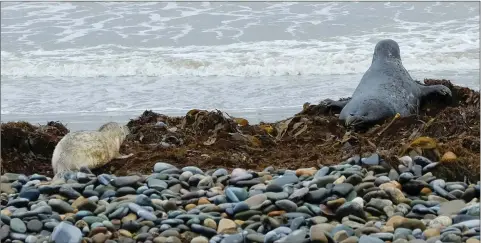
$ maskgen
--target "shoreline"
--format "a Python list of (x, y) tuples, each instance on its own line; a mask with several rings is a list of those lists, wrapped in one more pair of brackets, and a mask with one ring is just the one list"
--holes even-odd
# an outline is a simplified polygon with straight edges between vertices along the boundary
[[(16, 114), (5, 114), (1, 116), (1, 123), (25, 121), (30, 123), (33, 125), (45, 125), (49, 121), (57, 121), (65, 125), (71, 132), (83, 130), (96, 130), (102, 125), (108, 122), (118, 122), (126, 125), (131, 119), (136, 119), (141, 112), (135, 111), (136, 112), (131, 111), (120, 114), (119, 112), (107, 112), (85, 113), (75, 114), (71, 113), (59, 114), (40, 114), (36, 115)], [(277, 109), (262, 109), (249, 111), (245, 111), (228, 110), (222, 109), (223, 112), (227, 112), (230, 116), (241, 117), (249, 121), (249, 123), (253, 125), (262, 122), (274, 123), (291, 117), (302, 109), (302, 103), (297, 107), (289, 107)], [(170, 111), (164, 112), (153, 110), (154, 112), (172, 117), (180, 117), (185, 115), (190, 110), (186, 109), (178, 111)], [(217, 109), (207, 109), (213, 111)], [(55, 120), (51, 118), (55, 116)]]

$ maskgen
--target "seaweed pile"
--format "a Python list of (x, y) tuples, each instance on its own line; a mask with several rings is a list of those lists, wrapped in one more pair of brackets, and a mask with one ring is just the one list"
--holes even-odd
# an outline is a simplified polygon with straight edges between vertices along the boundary
[[(480, 156), (480, 114), (479, 91), (454, 85), (449, 80), (437, 80), (425, 79), (424, 85), (444, 84), (451, 89), (453, 96), (451, 104), (447, 105), (432, 97), (423, 106), (419, 115), (387, 121), (364, 132), (349, 131), (337, 120), (338, 111), (327, 109), (322, 103), (315, 105), (305, 103), (302, 111), (290, 118), (273, 123), (263, 123), (252, 125), (245, 119), (233, 117), (220, 111), (192, 110), (182, 117), (171, 117), (146, 110), (139, 118), (130, 121), (128, 125), (132, 133), (122, 145), (121, 152), (125, 154), (134, 153), (132, 157), (122, 160), (114, 160), (93, 172), (120, 175), (138, 173), (150, 173), (155, 163), (162, 161), (178, 166), (194, 165), (204, 169), (217, 168), (221, 167), (230, 169), (239, 167), (246, 169), (261, 170), (269, 166), (293, 169), (323, 165), (336, 164), (356, 154), (362, 156), (378, 153), (384, 160), (394, 166), (399, 164), (398, 158), (404, 155), (421, 155), (440, 164), (433, 172), (435, 176), (450, 180), (479, 180)], [(68, 131), (63, 125), (57, 122), (50, 122), (44, 126), (36, 126), (23, 122), (10, 122), (1, 124), (1, 143), (2, 173), (7, 172), (30, 174), (36, 173), (52, 176), (52, 171), (50, 163), (51, 155), (56, 144)]]

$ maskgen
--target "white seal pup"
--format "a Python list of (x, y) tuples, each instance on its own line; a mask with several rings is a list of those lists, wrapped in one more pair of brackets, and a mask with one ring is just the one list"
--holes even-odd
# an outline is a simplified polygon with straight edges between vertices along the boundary
[(52, 166), (55, 177), (62, 175), (66, 172), (71, 171), (77, 171), (83, 168), (92, 169), (104, 165), (114, 159), (123, 159), (131, 157), (134, 154), (124, 155), (120, 154), (119, 149), (126, 138), (130, 133), (129, 129), (126, 125), (121, 125), (115, 122), (110, 122), (103, 125), (96, 131), (82, 131), (69, 133), (63, 137), (55, 147), (52, 157)]

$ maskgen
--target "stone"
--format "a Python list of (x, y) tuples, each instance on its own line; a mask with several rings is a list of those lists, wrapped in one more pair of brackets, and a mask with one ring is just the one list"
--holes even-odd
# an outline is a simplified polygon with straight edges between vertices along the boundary
[(267, 197), (269, 200), (274, 201), (285, 199), (287, 199), (289, 195), (288, 193), (283, 191), (284, 192), (268, 192), (264, 193)]
[(326, 204), (327, 206), (331, 208), (337, 208), (345, 203), (346, 203), (346, 199), (342, 198), (337, 198), (339, 199), (328, 201)]
[(454, 200), (452, 201), (444, 202), (440, 204), (440, 208), (438, 212), (439, 215), (443, 215), (450, 216), (457, 213), (466, 206), (466, 203), (462, 200)]
[(341, 219), (346, 216), (352, 215), (356, 216), (360, 218), (365, 218), (365, 214), (362, 206), (357, 203), (350, 201), (352, 202), (348, 202), (342, 205), (336, 210), (335, 214), (338, 219)]
[(346, 239), (340, 242), (341, 243), (358, 243), (359, 239), (359, 238), (355, 236), (350, 236), (352, 237), (349, 237)]
[(165, 181), (153, 178), (149, 179), (148, 178), (147, 183), (148, 187), (156, 190), (161, 191), (165, 189), (167, 189), (168, 185)]
[(298, 201), (304, 198), (305, 194), (306, 196), (308, 192), (309, 194), (309, 188), (305, 187), (301, 188), (296, 190), (296, 188), (293, 193), (288, 197), (288, 199), (294, 201)]
[(470, 238), (466, 240), (466, 243), (480, 243), (480, 240), (479, 240), (475, 238)]
[(107, 240), (109, 236), (103, 233), (99, 233), (95, 234), (92, 238), (92, 241), (95, 243), (103, 243)]
[(444, 153), (440, 161), (440, 162), (445, 163), (456, 162), (457, 160), (457, 156), (453, 152), (449, 151), (445, 153)]
[(295, 175), (299, 177), (302, 176), (312, 176), (318, 171), (314, 168), (299, 168), (301, 169), (297, 169), (295, 173), (297, 174)]
[(280, 216), (286, 213), (287, 212), (283, 210), (279, 210), (277, 211), (272, 211), (267, 214), (267, 215), (271, 217)]
[(124, 237), (132, 238), (132, 233), (126, 230), (122, 229), (118, 230), (118, 232), (120, 233), (118, 234)]
[(210, 204), (210, 202), (207, 198), (203, 197), (201, 197), (198, 201), (198, 203), (196, 204), (201, 205)]
[(301, 242), (305, 240), (307, 233), (305, 229), (304, 228), (302, 229), (298, 229), (293, 231), (284, 238), (279, 241), (279, 243), (284, 243), (297, 242)]
[(233, 234), (237, 232), (237, 226), (235, 222), (229, 219), (226, 219), (224, 218), (220, 220), (218, 225), (217, 232), (221, 234)]
[(406, 218), (405, 220), (401, 221), (401, 223), (397, 225), (395, 223), (394, 228), (400, 227), (402, 228), (413, 229), (411, 230), (418, 229), (425, 230), (426, 228), (425, 224), (420, 220), (416, 219)]
[(327, 197), (328, 197), (330, 192), (325, 188), (321, 188), (313, 191), (309, 191), (307, 195), (306, 196), (306, 201), (313, 203), (319, 203), (325, 199)]
[(336, 232), (333, 237), (333, 239), (336, 241), (334, 242), (339, 242), (347, 239), (348, 237), (349, 239), (349, 236), (345, 230), (341, 230), (337, 232)]
[(402, 222), (406, 220), (407, 219), (403, 217), (398, 215), (395, 215), (389, 219), (386, 223), (386, 226), (391, 226), (395, 228), (397, 228)]
[(39, 240), (38, 239), (36, 236), (32, 235), (28, 235), (26, 239), (25, 238), (25, 243), (35, 243)]
[(359, 243), (383, 243), (384, 241), (378, 238), (373, 237), (365, 235), (362, 235), (359, 239)]
[(248, 193), (245, 189), (236, 187), (227, 187), (225, 190), (225, 194), (230, 201), (233, 202), (238, 202), (243, 201), (248, 198)]
[(420, 193), (423, 195), (430, 195), (432, 192), (430, 188), (426, 187), (424, 187), (421, 191)]
[(424, 235), (426, 239), (428, 239), (432, 237), (439, 236), (440, 234), (440, 229), (438, 228), (428, 228), (430, 229), (426, 229), (423, 233), (423, 235)]
[(48, 205), (52, 207), (53, 210), (61, 214), (67, 213), (74, 212), (74, 208), (68, 203), (62, 200), (58, 199), (51, 199), (48, 201)]
[(275, 184), (282, 187), (288, 184), (294, 184), (298, 182), (299, 180), (297, 176), (293, 173), (287, 173), (289, 174), (284, 174), (284, 175), (277, 178), (272, 181), (271, 180), (271, 184)]
[(24, 222), (18, 218), (12, 218), (10, 222), (10, 227), (11, 231), (19, 233), (25, 233), (27, 230), (27, 228)]
[(40, 194), (40, 191), (36, 188), (29, 188), (20, 192), (19, 197), (21, 198), (25, 198), (31, 201), (35, 201), (39, 198)]
[(197, 224), (192, 224), (191, 227), (191, 231), (196, 233), (210, 237), (211, 237), (217, 234), (216, 230), (215, 230), (211, 228), (207, 227)]
[(189, 242), (192, 243), (209, 243), (209, 239), (203, 236), (198, 236), (194, 238)]
[(276, 207), (277, 206), (281, 209), (286, 211), (287, 212), (295, 212), (297, 209), (297, 204), (289, 200), (285, 199), (284, 200), (280, 200), (275, 202)]
[(411, 180), (403, 184), (403, 191), (410, 195), (415, 195), (413, 196), (419, 195), (422, 189), (429, 185), (425, 182), (420, 180)]
[(341, 197), (347, 196), (346, 195), (353, 190), (354, 186), (348, 183), (342, 183), (335, 185), (332, 189), (332, 193), (333, 193)]
[(161, 234), (161, 236), (167, 237), (176, 236), (174, 237), (179, 237), (180, 235), (178, 231), (173, 229), (168, 229), (164, 231)]
[(69, 185), (71, 184), (65, 184), (61, 186), (59, 192), (60, 194), (65, 196), (70, 199), (75, 199), (81, 196), (81, 194), (73, 188)]
[(43, 226), (42, 222), (36, 219), (35, 219), (28, 221), (27, 225), (27, 229), (32, 232), (40, 232), (42, 230)]
[(245, 203), (251, 208), (258, 205), (262, 204), (263, 202), (267, 200), (267, 196), (263, 194), (259, 194), (255, 195), (246, 199), (244, 202)]
[(217, 229), (217, 225), (215, 221), (213, 219), (209, 218), (208, 218), (204, 220), (204, 226), (214, 229), (214, 230)]
[(443, 242), (457, 242), (461, 243), (462, 241), (462, 237), (454, 233), (444, 233), (446, 234), (442, 234), (440, 239), (442, 243)]
[(322, 225), (318, 224), (319, 225), (315, 225), (311, 226), (310, 231), (310, 239), (312, 243), (326, 243), (328, 242), (328, 238), (326, 236), (325, 231), (322, 230)]
[(361, 160), (362, 164), (367, 165), (379, 165), (380, 161), (380, 158), (378, 154), (375, 153), (370, 156), (371, 157), (363, 158)]
[(78, 243), (81, 241), (82, 237), (82, 232), (76, 227), (65, 222), (60, 222), (54, 229), (52, 233), (51, 238), (55, 243)]
[(17, 191), (13, 188), (12, 189), (12, 184), (8, 183), (0, 183), (0, 191), (8, 194), (13, 194)]
[(429, 222), (428, 225), (431, 228), (444, 228), (449, 226), (452, 225), (452, 220), (450, 217), (446, 216), (439, 216)]
[(159, 173), (166, 170), (175, 168), (176, 167), (168, 163), (162, 162), (157, 162), (154, 166), (154, 171), (155, 173)]

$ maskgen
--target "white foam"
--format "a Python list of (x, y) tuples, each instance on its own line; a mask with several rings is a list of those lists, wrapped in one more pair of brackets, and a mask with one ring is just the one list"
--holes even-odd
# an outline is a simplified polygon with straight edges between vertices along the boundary
[[(92, 48), (57, 50), (53, 51), (39, 50), (26, 52), (21, 55), (3, 51), (1, 60), (2, 76), (17, 77), (120, 77), (137, 76), (156, 77), (179, 76), (197, 76), (201, 77), (214, 76), (248, 76), (253, 77), (303, 75), (336, 75), (361, 73), (366, 71), (372, 58), (373, 44), (363, 40), (371, 37), (358, 37), (351, 39), (344, 39), (337, 42), (309, 41), (281, 41), (246, 43), (216, 46), (161, 47), (157, 48), (131, 48), (117, 45), (90, 47)], [(407, 69), (413, 71), (434, 71), (447, 70), (470, 71), (479, 69), (478, 45), (470, 34), (459, 34), (457, 39), (441, 38), (427, 42), (414, 39), (399, 40), (404, 64)]]

